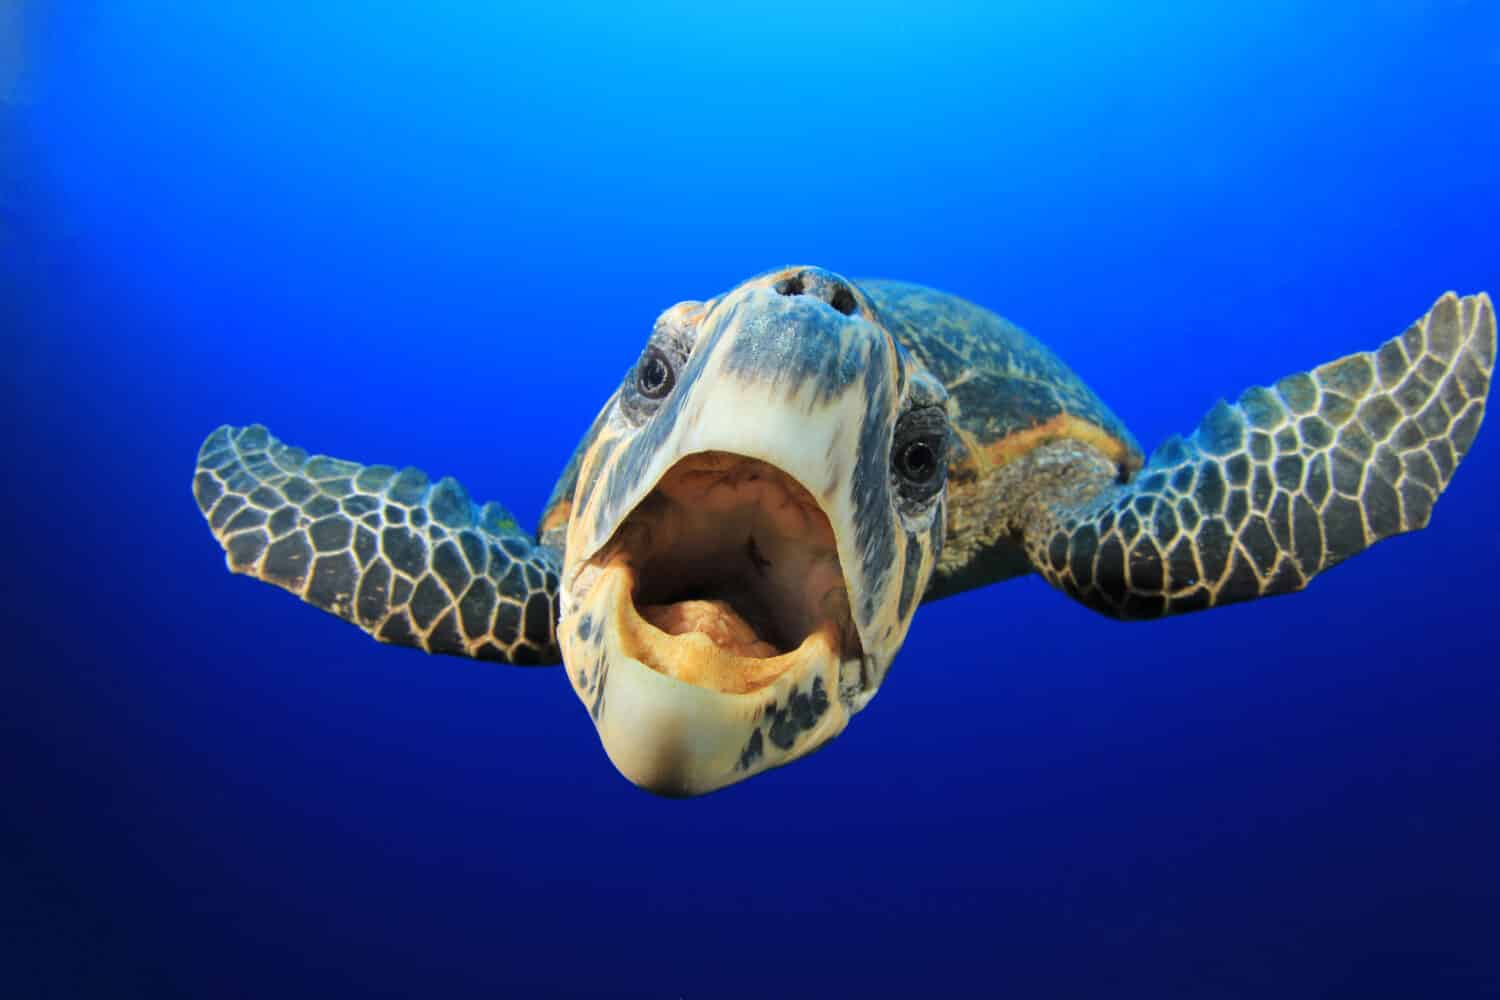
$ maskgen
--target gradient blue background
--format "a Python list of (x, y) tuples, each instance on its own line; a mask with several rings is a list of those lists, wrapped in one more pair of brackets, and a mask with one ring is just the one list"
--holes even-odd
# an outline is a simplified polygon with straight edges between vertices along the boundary
[(1496, 670), (1500, 431), (1492, 417), (1425, 533), (1385, 543), (1296, 596), (1153, 624), (1116, 625), (1027, 578), (924, 607), (881, 695), (828, 750), (702, 801), (661, 801), (617, 777), (563, 677), (389, 649), (272, 588), (229, 575), (188, 491), (195, 448), (218, 423), (258, 421), (310, 450), (451, 474), (532, 524), (570, 450), (664, 308), (785, 262), (926, 282), (991, 306), (1050, 342), (1151, 446), (1239, 390), (1381, 342), (1447, 290), (1500, 292), (1500, 4), (1448, 2), (1023, 5), (557, 5), (113, 2), (27, 6), (26, 73), (4, 107), (5, 440), (0, 902), (5, 996), (529, 996), (598, 993), (664, 997), (946, 995), (1221, 997), (1495, 996), (1500, 986), (1500, 677)]

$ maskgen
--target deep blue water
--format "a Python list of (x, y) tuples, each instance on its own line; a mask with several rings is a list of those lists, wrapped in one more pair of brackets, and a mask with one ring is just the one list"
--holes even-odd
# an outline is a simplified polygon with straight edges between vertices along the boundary
[(1024, 5), (608, 5), (520, 11), (487, 4), (57, 3), (26, 4), (25, 68), (3, 108), (6, 481), (0, 895), (4, 996), (653, 996), (946, 995), (1218, 997), (1500, 996), (1500, 676), (1496, 670), (1500, 428), (1486, 427), (1425, 532), (1383, 543), (1296, 595), (1157, 623), (1122, 625), (1091, 614), (1029, 577), (924, 607), (882, 693), (827, 750), (700, 801), (661, 801), (617, 776), (563, 677), (387, 648), (275, 589), (230, 575), (188, 492), (195, 448), (218, 423), (261, 421), (291, 443), (362, 461), (418, 464), (533, 522), (572, 446), (632, 359), (658, 311), (785, 262), (920, 281), (973, 298), (1031, 329), (1071, 362), (1147, 446), (1194, 425), (1215, 399), (1385, 340), (1447, 290), (1500, 292), (1500, 4), (1426, 2)]

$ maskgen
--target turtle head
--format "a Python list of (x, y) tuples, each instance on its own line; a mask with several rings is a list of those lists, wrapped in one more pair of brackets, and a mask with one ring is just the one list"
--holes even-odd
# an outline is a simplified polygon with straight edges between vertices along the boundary
[(819, 268), (793, 268), (760, 276), (709, 302), (683, 302), (662, 313), (635, 364), (603, 409), (581, 455), (567, 527), (559, 638), (570, 681), (590, 712), (607, 753), (622, 773), (641, 787), (667, 795), (702, 794), (804, 755), (836, 735), (874, 695), (906, 632), (943, 544), (948, 432), (943, 386), (907, 358), (857, 285)]

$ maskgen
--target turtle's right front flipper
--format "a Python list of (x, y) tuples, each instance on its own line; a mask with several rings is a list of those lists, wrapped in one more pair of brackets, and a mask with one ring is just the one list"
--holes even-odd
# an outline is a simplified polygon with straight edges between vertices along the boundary
[(1459, 298), (1450, 293), (1407, 330), (1372, 352), (1356, 354), (1280, 380), (1274, 387), (1248, 389), (1235, 404), (1218, 403), (1190, 438), (1175, 438), (1158, 449), (1144, 469), (1128, 484), (1106, 485), (1111, 467), (1100, 460), (1096, 486), (1039, 497), (1019, 525), (1031, 563), (1048, 581), (1094, 609), (1120, 618), (1151, 618), (1299, 590), (1319, 573), (1387, 537), (1421, 528), (1478, 432), (1484, 413), (1496, 351), (1496, 317), (1487, 295)]
[(557, 663), (560, 658), (556, 638), (559, 556), (526, 533), (498, 504), (474, 505), (458, 482), (446, 477), (433, 485), (420, 470), (359, 465), (287, 447), (258, 425), (244, 428), (220, 427), (205, 440), (198, 457), (193, 492), (232, 570), (272, 583), (388, 642), (441, 653), (526, 665)]

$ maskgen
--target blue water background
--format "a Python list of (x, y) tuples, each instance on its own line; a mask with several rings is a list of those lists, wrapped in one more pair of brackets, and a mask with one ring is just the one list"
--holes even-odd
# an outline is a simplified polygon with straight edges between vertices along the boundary
[(786, 262), (929, 283), (994, 308), (1046, 339), (1115, 409), (1147, 447), (1195, 424), (1215, 399), (1381, 342), (1448, 290), (1500, 292), (1500, 6), (1493, 2), (982, 5), (153, 3), (27, 4), (26, 70), (5, 106), (5, 635), (2, 672), (5, 996), (781, 996), (1462, 997), (1500, 992), (1500, 678), (1495, 647), (1500, 431), (1492, 417), (1425, 532), (1384, 543), (1294, 596), (1151, 624), (1117, 625), (1024, 578), (923, 608), (880, 696), (815, 757), (699, 801), (663, 801), (617, 776), (563, 677), (386, 648), (280, 591), (228, 573), (188, 491), (196, 446), (219, 423), (261, 421), (289, 442), (350, 459), (418, 465), (534, 521), (567, 455), (665, 307)]

